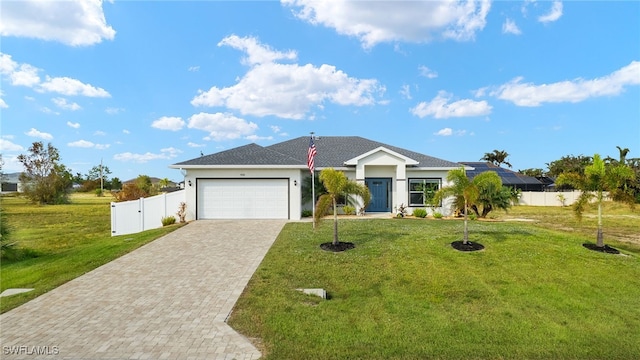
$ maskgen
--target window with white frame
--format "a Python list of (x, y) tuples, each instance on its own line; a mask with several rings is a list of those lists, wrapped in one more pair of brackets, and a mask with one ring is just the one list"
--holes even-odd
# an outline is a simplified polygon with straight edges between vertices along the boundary
[(413, 178), (409, 180), (409, 206), (430, 206), (436, 192), (440, 189), (441, 185), (441, 179), (437, 178)]

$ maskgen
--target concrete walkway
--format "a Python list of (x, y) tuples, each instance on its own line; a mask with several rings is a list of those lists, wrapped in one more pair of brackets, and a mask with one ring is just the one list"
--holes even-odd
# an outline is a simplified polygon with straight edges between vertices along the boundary
[(0, 316), (2, 359), (257, 359), (262, 355), (249, 341), (229, 327), (225, 321), (250, 278), (286, 222), (277, 220), (201, 220), (189, 224), (116, 260), (59, 287), (27, 303)]

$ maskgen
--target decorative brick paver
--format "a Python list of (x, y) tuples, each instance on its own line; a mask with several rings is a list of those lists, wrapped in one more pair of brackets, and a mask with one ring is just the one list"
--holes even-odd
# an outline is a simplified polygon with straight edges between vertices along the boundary
[(278, 220), (200, 220), (191, 223), (126, 255), (67, 283), (27, 303), (0, 316), (1, 359), (257, 359), (262, 355), (248, 340), (228, 326), (225, 321), (244, 288), (285, 223)]

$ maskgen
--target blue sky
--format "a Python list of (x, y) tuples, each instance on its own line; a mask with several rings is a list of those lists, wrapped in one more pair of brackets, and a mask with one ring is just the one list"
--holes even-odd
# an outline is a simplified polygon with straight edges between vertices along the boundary
[(5, 173), (23, 170), (16, 160), (35, 141), (50, 142), (61, 151), (62, 162), (74, 172), (85, 174), (102, 160), (114, 176), (126, 181), (141, 174), (180, 181), (183, 175), (168, 165), (253, 142), (265, 146), (314, 132), (321, 136), (356, 135), (452, 161), (475, 161), (495, 149), (507, 151), (514, 169), (539, 168), (566, 155), (619, 155), (616, 146), (630, 148), (629, 157), (640, 157), (640, 1), (419, 2), (345, 1), (318, 2), (299, 0), (249, 2), (213, 1), (0, 1), (1, 144)]

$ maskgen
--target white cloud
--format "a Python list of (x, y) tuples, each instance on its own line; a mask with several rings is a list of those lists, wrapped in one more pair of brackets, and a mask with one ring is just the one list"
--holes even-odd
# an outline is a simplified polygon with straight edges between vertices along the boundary
[(454, 131), (453, 129), (449, 128), (444, 128), (434, 133), (434, 135), (439, 136), (450, 136), (454, 135), (459, 136), (463, 136), (466, 134), (466, 130), (460, 130)]
[(297, 53), (291, 50), (283, 52), (273, 50), (267, 45), (261, 44), (255, 37), (245, 37), (241, 38), (236, 35), (232, 35), (225, 38), (218, 43), (218, 46), (226, 45), (246, 53), (247, 57), (243, 59), (243, 63), (250, 65), (260, 64), (273, 62), (277, 60), (295, 60), (297, 57)]
[[(95, 87), (89, 84), (85, 84), (79, 80), (67, 77), (54, 77), (46, 76), (46, 81), (42, 83), (38, 74), (41, 70), (29, 64), (15, 62), (9, 54), (0, 53), (0, 73), (9, 79), (11, 84), (15, 86), (26, 86), (32, 88), (40, 92), (52, 92), (70, 96), (80, 95), (90, 97), (110, 97), (110, 94), (105, 90), (101, 88)], [(33, 100), (29, 96), (24, 98)]]
[(0, 99), (0, 108), (7, 108), (9, 107), (5, 101), (1, 98)]
[(400, 41), (418, 43), (431, 41), (435, 38), (453, 39), (461, 41), (473, 39), (476, 33), (484, 28), (490, 7), (490, 0), (472, 1), (409, 1), (405, 2), (379, 1), (348, 1), (282, 0), (283, 4), (292, 8), (295, 16), (314, 25), (322, 25), (334, 29), (340, 34), (357, 37), (364, 48), (371, 48), (379, 43), (385, 42)]
[(80, 123), (73, 123), (69, 121), (66, 123), (69, 127), (77, 129), (80, 128)]
[(3, 1), (0, 16), (0, 35), (7, 36), (34, 38), (50, 41), (56, 41), (73, 46), (84, 46), (99, 43), (104, 39), (112, 40), (116, 33), (114, 29), (106, 23), (101, 0), (48, 1), (26, 0), (19, 1)]
[(406, 99), (411, 100), (412, 98), (410, 87), (409, 85), (405, 84), (401, 86), (400, 94)]
[(20, 64), (13, 60), (11, 56), (0, 52), (0, 74), (6, 75), (9, 79), (11, 84), (15, 86), (23, 86), (32, 87), (40, 82), (40, 79), (38, 75), (39, 69), (29, 64), (24, 63)]
[(194, 148), (203, 147), (207, 146), (204, 144), (199, 144), (191, 142), (189, 142), (188, 141), (187, 146)]
[(425, 66), (422, 65), (418, 67), (421, 76), (431, 79), (436, 78), (438, 77), (438, 73)]
[(47, 114), (60, 115), (60, 113), (53, 110), (48, 107), (44, 106), (46, 107), (41, 107), (39, 110), (44, 113)]
[(295, 52), (279, 52), (261, 44), (255, 38), (240, 38), (234, 35), (224, 39), (219, 44), (232, 46), (246, 52), (248, 56), (243, 61), (253, 65), (245, 75), (233, 86), (222, 88), (214, 86), (207, 91), (199, 90), (199, 94), (192, 99), (191, 104), (195, 106), (224, 106), (230, 109), (237, 110), (242, 114), (262, 117), (271, 115), (291, 119), (302, 119), (315, 106), (321, 108), (326, 101), (341, 105), (349, 105), (362, 106), (376, 103), (375, 94), (384, 92), (384, 87), (379, 85), (378, 81), (373, 79), (355, 79), (330, 65), (323, 65), (316, 67), (312, 65), (282, 64), (271, 62), (280, 59), (295, 59)]
[(0, 138), (0, 149), (3, 153), (8, 151), (10, 152), (14, 152), (26, 150), (23, 147), (8, 140)]
[(563, 5), (561, 1), (554, 1), (550, 10), (547, 14), (538, 17), (538, 21), (543, 23), (547, 23), (557, 21), (563, 14)]
[(468, 99), (459, 100), (449, 103), (453, 96), (441, 90), (436, 97), (429, 102), (421, 102), (413, 108), (410, 109), (411, 113), (421, 118), (428, 116), (431, 116), (437, 119), (441, 119), (453, 117), (471, 117), (491, 114), (492, 107), (485, 101), (475, 101)]
[(519, 35), (522, 33), (514, 21), (508, 18), (507, 18), (505, 22), (504, 24), (503, 22), (502, 32), (505, 34), (510, 34)]
[(188, 69), (189, 72), (198, 72), (200, 68), (200, 66), (190, 66)]
[(121, 108), (119, 108), (109, 107), (105, 109), (105, 112), (111, 115), (115, 115), (125, 111), (125, 109)]
[(80, 81), (79, 80), (67, 77), (58, 77), (52, 78), (47, 75), (46, 81), (40, 84), (38, 88), (39, 91), (53, 92), (69, 96), (80, 95), (90, 97), (112, 97), (105, 89), (95, 87), (89, 84), (85, 84)]
[(264, 137), (264, 136), (252, 135), (250, 135), (245, 137), (245, 139), (252, 141), (267, 140), (273, 140), (273, 138), (272, 136), (268, 136)]
[(98, 136), (103, 136), (107, 135), (107, 133), (103, 131), (99, 130), (98, 130), (94, 132), (93, 135)]
[(124, 129), (121, 131), (125, 134), (130, 134), (130, 131), (126, 129)]
[(151, 127), (163, 130), (178, 131), (184, 127), (185, 123), (180, 117), (167, 117), (165, 116), (153, 121)]
[(70, 147), (89, 148), (93, 148), (101, 150), (102, 149), (106, 149), (110, 147), (110, 145), (108, 144), (96, 144), (92, 142), (84, 140), (79, 140), (77, 141), (68, 143), (66, 144)]
[(77, 103), (73, 102), (69, 103), (65, 98), (61, 98), (59, 97), (57, 98), (53, 98), (52, 101), (55, 105), (62, 109), (74, 111), (81, 109), (81, 108)]
[(139, 154), (128, 152), (116, 154), (114, 155), (114, 159), (120, 161), (126, 162), (145, 163), (149, 161), (156, 160), (169, 160), (177, 157), (182, 151), (171, 147), (169, 148), (160, 149), (160, 153), (154, 153), (148, 152), (143, 154)]
[(356, 79), (330, 65), (325, 64), (318, 67), (309, 64), (302, 66), (295, 64), (286, 64), (269, 63), (258, 65), (249, 70), (237, 84), (230, 87), (223, 88), (213, 87), (205, 92), (201, 92), (190, 103), (195, 106), (225, 106), (230, 109), (238, 110), (242, 115), (267, 116), (271, 115), (291, 119), (302, 119), (312, 106), (321, 106), (326, 101), (341, 105), (353, 105), (357, 106), (370, 105), (376, 103), (374, 94), (384, 92), (384, 88), (375, 79)]
[(78, 140), (78, 141), (67, 143), (68, 146), (73, 147), (87, 148), (91, 148), (95, 146), (95, 144), (89, 141), (83, 140)]
[(41, 132), (34, 128), (31, 128), (28, 132), (24, 133), (29, 136), (34, 137), (40, 138), (45, 140), (49, 140), (53, 139), (53, 136), (51, 134), (43, 132)]
[(190, 117), (188, 125), (188, 128), (192, 128), (205, 131), (209, 133), (207, 139), (211, 139), (217, 141), (236, 139), (254, 134), (258, 127), (255, 123), (238, 118), (230, 114), (216, 113), (199, 113)]
[(569, 102), (576, 103), (593, 97), (610, 96), (617, 95), (624, 91), (625, 86), (640, 85), (640, 61), (632, 61), (630, 64), (606, 76), (589, 80), (579, 78), (571, 81), (564, 81), (548, 84), (536, 85), (532, 83), (522, 83), (523, 78), (519, 77), (514, 79), (508, 83), (502, 85), (489, 94), (495, 96), (501, 99), (510, 101), (519, 106), (539, 106), (544, 102), (553, 103)]

